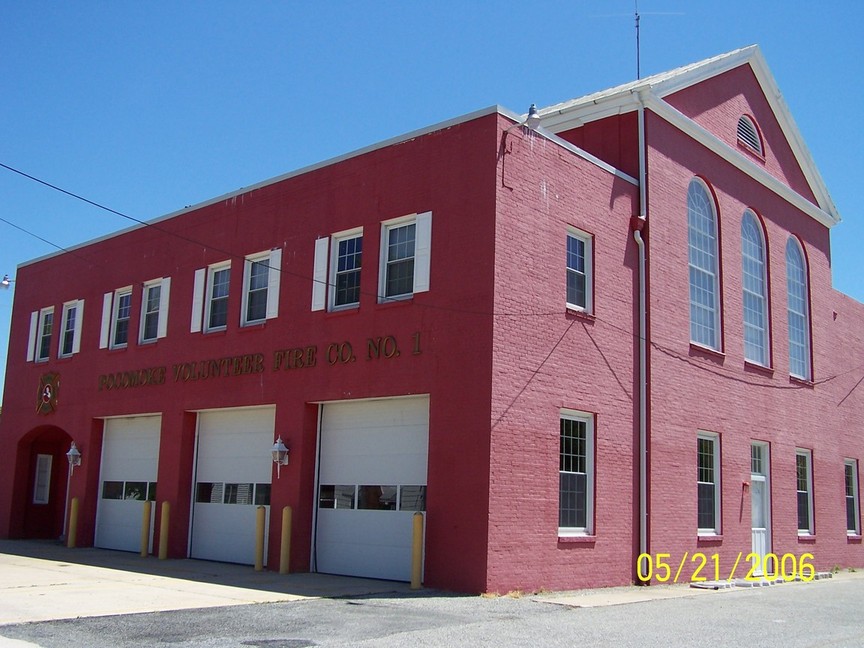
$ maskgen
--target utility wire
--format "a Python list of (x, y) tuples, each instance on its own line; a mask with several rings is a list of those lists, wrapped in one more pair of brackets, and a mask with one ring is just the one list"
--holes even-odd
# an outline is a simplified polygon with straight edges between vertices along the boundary
[[(160, 226), (134, 217), (82, 196), (0, 162), (1, 167), (35, 182), (93, 206), (143, 226), (151, 228), (197, 246), (226, 255), (230, 258), (245, 260), (246, 256), (204, 243)], [(806, 385), (779, 385), (742, 378), (735, 370), (722, 367), (711, 366), (683, 354), (670, 347), (660, 344), (655, 335), (649, 342), (652, 348), (666, 355), (677, 359), (703, 371), (741, 383), (756, 387), (784, 390), (795, 390), (809, 387)], [(470, 315), (488, 316), (500, 318), (561, 317), (562, 311), (541, 311), (501, 312), (469, 309), (429, 304), (417, 304), (428, 309)], [(62, 251), (86, 260), (82, 256), (1, 217), (1, 221)], [(625, 328), (611, 321), (594, 315), (594, 319), (636, 340), (640, 338), (639, 333)], [(848, 373), (864, 368), (864, 364), (813, 382), (813, 386), (826, 383)], [(312, 276), (280, 268), (273, 268), (282, 274), (309, 281), (316, 282)], [(534, 373), (536, 375), (565, 337), (561, 336), (548, 355)], [(673, 345), (680, 342), (671, 338), (664, 341)], [(371, 297), (372, 293), (360, 292)], [(269, 265), (262, 262), (265, 267), (272, 269)], [(571, 330), (569, 325), (565, 332)]]

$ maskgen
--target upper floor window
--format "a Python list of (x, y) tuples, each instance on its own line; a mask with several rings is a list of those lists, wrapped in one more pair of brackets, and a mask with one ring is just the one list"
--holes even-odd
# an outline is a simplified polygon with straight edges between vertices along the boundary
[(746, 210), (743, 215), (741, 228), (742, 250), (743, 321), (744, 325), (744, 354), (746, 360), (767, 367), (769, 362), (767, 280), (766, 263), (766, 249), (762, 228), (753, 212)]
[(61, 324), (61, 335), (59, 357), (68, 357), (80, 351), (81, 332), (83, 320), (84, 299), (64, 303)]
[(281, 270), (281, 249), (275, 249), (268, 252), (248, 256), (245, 260), (244, 267), (243, 300), (241, 318), (241, 326), (261, 323), (278, 315), (279, 289)]
[(194, 277), (192, 315), (190, 332), (200, 332), (202, 328), (202, 314), (205, 332), (223, 330), (227, 327), (231, 264), (229, 260), (196, 270)]
[(760, 156), (764, 158), (764, 154), (761, 136), (758, 128), (754, 120), (750, 117), (746, 115), (742, 115), (739, 119), (737, 127), (737, 136), (738, 142), (748, 149)]
[(132, 286), (128, 286), (111, 293), (105, 293), (103, 300), (103, 307), (100, 340), (100, 348), (124, 348), (128, 345), (129, 326), (131, 315)]
[(27, 353), (27, 361), (32, 361), (43, 362), (49, 359), (54, 316), (54, 307), (46, 307), (39, 311), (35, 311), (31, 313)]
[(166, 336), (167, 332), (167, 324), (170, 289), (170, 278), (161, 278), (156, 280), (148, 282), (144, 285), (140, 333), (142, 343), (151, 342)]
[(810, 349), (810, 332), (808, 298), (807, 275), (806, 266), (802, 249), (796, 237), (789, 237), (786, 248), (787, 292), (787, 298), (790, 374), (795, 377), (805, 380), (811, 380)]
[(408, 298), (415, 293), (428, 291), (431, 248), (431, 211), (385, 222), (382, 228), (382, 246), (379, 301)]
[(689, 184), (687, 201), (688, 211), (690, 320), (691, 342), (720, 351), (719, 268), (717, 246), (717, 220), (715, 206), (707, 188), (701, 180), (694, 178)]
[(316, 240), (313, 277), (312, 310), (322, 310), (326, 304), (331, 311), (358, 306), (360, 298), (360, 282), (362, 261), (363, 235), (362, 229), (355, 229)]
[(119, 291), (115, 296), (115, 304), (112, 321), (112, 333), (111, 344), (112, 348), (125, 347), (128, 342), (129, 325), (131, 313), (131, 290)]
[(585, 233), (574, 229), (569, 231), (567, 237), (567, 307), (591, 313), (593, 304), (592, 245), (592, 237)]
[(230, 265), (226, 266), (216, 266), (208, 268), (208, 281), (207, 300), (205, 316), (206, 320), (206, 330), (221, 330), (227, 326), (228, 302), (230, 279)]
[(593, 534), (594, 450), (594, 418), (589, 414), (567, 411), (562, 411), (560, 417), (559, 462), (559, 535)]

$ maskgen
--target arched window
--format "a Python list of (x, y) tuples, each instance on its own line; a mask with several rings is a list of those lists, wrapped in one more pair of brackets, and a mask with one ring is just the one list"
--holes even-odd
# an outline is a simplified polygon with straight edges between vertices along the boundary
[(737, 129), (737, 133), (738, 141), (746, 147), (756, 153), (760, 156), (764, 156), (762, 141), (757, 127), (754, 121), (748, 115), (742, 115), (739, 119)]
[(741, 229), (742, 251), (742, 267), (744, 343), (745, 360), (765, 366), (769, 364), (768, 341), (768, 318), (766, 258), (766, 248), (762, 229), (754, 213), (747, 209), (743, 215)]
[(790, 370), (790, 375), (806, 380), (811, 380), (810, 355), (810, 335), (807, 278), (806, 265), (803, 252), (798, 241), (795, 237), (789, 237), (786, 248), (787, 300)]
[(695, 178), (690, 183), (687, 197), (688, 215), (689, 264), (690, 310), (690, 334), (692, 342), (720, 351), (720, 336), (719, 281), (717, 245), (717, 218), (713, 200), (703, 182)]

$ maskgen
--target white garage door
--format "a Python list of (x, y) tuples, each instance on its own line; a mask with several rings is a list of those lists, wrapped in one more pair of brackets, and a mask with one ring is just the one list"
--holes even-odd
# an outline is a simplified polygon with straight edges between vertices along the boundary
[(412, 519), (414, 511), (425, 511), (428, 449), (428, 397), (327, 404), (323, 406), (320, 448), (319, 492), (315, 544), (316, 567), (319, 572), (398, 580), (411, 580)]
[[(269, 528), (269, 511), (272, 465), (270, 450), (274, 442), (275, 408), (229, 410), (199, 413), (196, 472), (191, 532), (190, 556), (194, 558), (246, 564), (255, 564), (255, 527), (257, 506), (264, 505), (268, 513), (265, 523), (265, 529)], [(265, 532), (265, 562), (266, 558), (266, 536)]]
[[(142, 516), (145, 499), (155, 500), (161, 423), (161, 416), (146, 416), (105, 420), (104, 427), (95, 541), (97, 547), (130, 551), (140, 551)], [(155, 516), (151, 514), (150, 541), (152, 550), (152, 522)]]

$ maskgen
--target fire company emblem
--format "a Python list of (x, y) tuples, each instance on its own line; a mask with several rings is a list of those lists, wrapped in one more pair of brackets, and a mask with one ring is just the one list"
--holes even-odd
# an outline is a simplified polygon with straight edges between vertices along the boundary
[(49, 414), (57, 410), (57, 406), (60, 381), (60, 374), (52, 372), (41, 376), (40, 381), (37, 403), (37, 414)]

